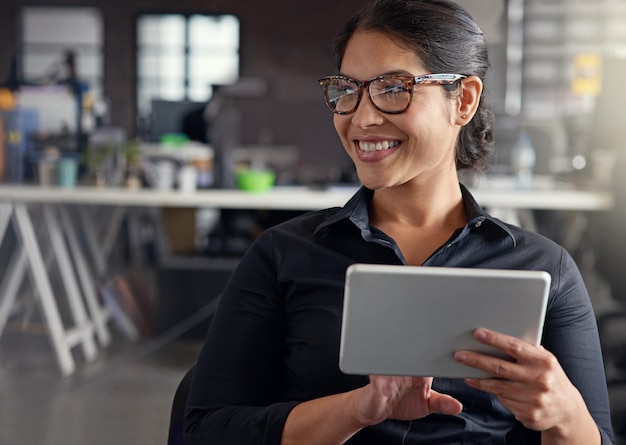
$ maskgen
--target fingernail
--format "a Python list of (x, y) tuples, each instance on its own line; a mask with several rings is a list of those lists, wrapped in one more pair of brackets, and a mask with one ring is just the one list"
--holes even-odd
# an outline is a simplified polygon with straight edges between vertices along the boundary
[(463, 352), (459, 352), (454, 355), (454, 359), (459, 362), (461, 362), (463, 363), (467, 361), (467, 354)]
[(475, 332), (475, 338), (479, 340), (485, 340), (487, 336), (487, 334), (485, 330), (483, 329), (477, 329)]

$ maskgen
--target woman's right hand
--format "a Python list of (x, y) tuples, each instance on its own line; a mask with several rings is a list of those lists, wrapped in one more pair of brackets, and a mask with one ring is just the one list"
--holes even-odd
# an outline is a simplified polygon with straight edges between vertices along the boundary
[(435, 412), (453, 415), (460, 413), (463, 407), (459, 401), (448, 395), (442, 394), (431, 389), (433, 378), (417, 377), (370, 376), (370, 383), (363, 387), (351, 391), (302, 402), (291, 411), (284, 426), (281, 444), (286, 445), (298, 444), (333, 445), (342, 444), (363, 428), (377, 424), (387, 419), (408, 420), (418, 419)]
[(364, 426), (374, 425), (387, 419), (406, 420), (412, 420), (424, 417), (435, 412), (452, 415), (460, 413), (463, 408), (461, 403), (451, 396), (439, 393), (431, 388), (433, 377), (414, 377), (384, 376), (372, 375), (370, 379), (370, 383), (361, 389), (361, 394), (356, 399), (355, 413), (358, 421)]

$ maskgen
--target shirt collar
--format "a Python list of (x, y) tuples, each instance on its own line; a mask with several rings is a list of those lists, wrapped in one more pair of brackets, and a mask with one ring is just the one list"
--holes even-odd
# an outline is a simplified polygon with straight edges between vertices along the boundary
[[(326, 228), (345, 220), (349, 220), (353, 224), (363, 233), (370, 233), (369, 224), (368, 205), (372, 198), (374, 192), (361, 185), (358, 191), (354, 194), (346, 204), (333, 215), (321, 223), (316, 229), (315, 234)], [(514, 246), (516, 245), (516, 240), (514, 234), (506, 224), (488, 214), (476, 201), (472, 194), (464, 185), (460, 183), (460, 187), (465, 211), (468, 222), (466, 228), (477, 227), (481, 226), (487, 220), (493, 227), (509, 236)]]

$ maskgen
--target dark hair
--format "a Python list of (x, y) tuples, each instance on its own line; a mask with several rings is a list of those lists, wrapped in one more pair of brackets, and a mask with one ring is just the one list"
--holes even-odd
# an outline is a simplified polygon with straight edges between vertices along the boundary
[[(427, 70), (432, 73), (454, 73), (477, 76), (484, 82), (489, 65), (488, 52), (483, 32), (464, 9), (450, 0), (377, 0), (370, 3), (348, 21), (342, 32), (337, 36), (333, 56), (334, 65), (339, 71), (348, 41), (357, 30), (366, 30), (379, 31), (396, 39), (399, 44), (413, 51)], [(494, 116), (484, 100), (484, 88), (478, 109), (472, 120), (462, 128), (456, 148), (456, 161), (457, 169), (485, 170), (488, 166), (488, 157), (493, 151), (494, 142), (493, 135)], [(457, 90), (458, 84), (448, 87), (449, 92)]]

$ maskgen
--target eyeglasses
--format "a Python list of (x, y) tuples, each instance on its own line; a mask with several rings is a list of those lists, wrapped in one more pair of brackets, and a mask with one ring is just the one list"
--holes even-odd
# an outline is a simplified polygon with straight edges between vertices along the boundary
[(398, 114), (404, 112), (411, 103), (414, 85), (450, 85), (468, 76), (459, 74), (429, 74), (416, 76), (393, 74), (387, 74), (364, 81), (360, 81), (343, 76), (330, 76), (319, 79), (319, 83), (323, 90), (325, 101), (332, 112), (336, 114), (349, 114), (355, 112), (361, 100), (364, 88), (366, 89), (373, 105), (382, 112), (390, 114)]

